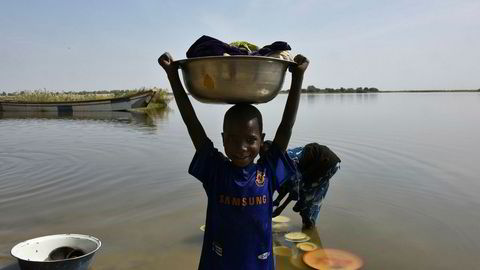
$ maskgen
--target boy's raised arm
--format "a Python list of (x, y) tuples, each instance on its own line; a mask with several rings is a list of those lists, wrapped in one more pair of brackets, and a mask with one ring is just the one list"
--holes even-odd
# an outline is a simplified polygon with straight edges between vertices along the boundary
[(304, 73), (309, 64), (309, 60), (305, 57), (301, 55), (296, 55), (294, 61), (298, 64), (289, 68), (292, 73), (292, 78), (291, 85), (281, 122), (279, 126), (275, 135), (274, 141), (281, 151), (286, 151), (292, 132), (293, 125), (294, 125), (298, 108), (300, 97), (301, 89), (303, 78)]
[(170, 54), (166, 51), (158, 60), (159, 64), (163, 67), (167, 75), (171, 85), (173, 94), (183, 120), (186, 125), (191, 139), (193, 143), (196, 150), (199, 150), (202, 145), (208, 140), (208, 138), (201, 124), (196, 115), (193, 107), (180, 81), (178, 70), (178, 63), (174, 62)]

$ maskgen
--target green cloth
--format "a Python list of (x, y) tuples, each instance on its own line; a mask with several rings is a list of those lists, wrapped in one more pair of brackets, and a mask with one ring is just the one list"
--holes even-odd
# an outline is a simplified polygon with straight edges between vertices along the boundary
[(234, 46), (239, 48), (243, 48), (249, 51), (249, 52), (256, 51), (259, 49), (258, 46), (255, 45), (246, 41), (236, 41), (231, 43), (228, 45)]

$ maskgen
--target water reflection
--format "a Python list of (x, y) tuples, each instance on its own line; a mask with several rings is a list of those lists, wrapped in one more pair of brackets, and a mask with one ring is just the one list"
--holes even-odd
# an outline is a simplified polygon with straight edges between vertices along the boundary
[(46, 112), (4, 112), (0, 111), (0, 119), (53, 119), (76, 120), (90, 120), (112, 122), (117, 122), (135, 125), (145, 127), (155, 127), (157, 121), (161, 121), (167, 118), (171, 109), (165, 108), (166, 109), (146, 110), (145, 112), (127, 111), (85, 112), (72, 112), (68, 113)]
[(11, 264), (7, 266), (0, 268), (0, 270), (20, 270), (20, 269), (17, 263), (12, 263), (14, 264)]
[[(276, 270), (287, 269), (312, 269), (303, 262), (303, 256), (306, 252), (301, 250), (296, 246), (301, 242), (292, 242), (285, 240), (285, 234), (291, 230), (289, 225), (285, 224), (283, 226), (275, 227), (283, 224), (273, 224), (274, 228), (276, 227), (273, 232), (273, 243), (275, 255), (276, 265)], [(309, 239), (308, 242), (316, 245), (318, 249), (323, 249), (323, 247), (320, 236), (318, 232), (317, 228), (311, 228), (309, 229), (302, 229), (302, 232), (307, 235)]]
[(316, 100), (316, 96), (318, 95), (314, 94), (306, 94), (305, 97), (306, 95), (307, 103), (310, 105), (315, 104)]
[[(476, 93), (434, 94), (325, 94), (303, 95), (292, 139), (293, 146), (315, 141), (328, 145), (342, 157), (342, 171), (335, 179), (322, 210), (318, 230), (305, 232), (317, 246), (351, 251), (363, 258), (369, 269), (477, 269), (480, 244), (478, 161), (480, 129), (472, 123), (478, 122), (480, 95)], [(130, 113), (97, 121), (84, 121), (74, 116), (32, 120), (34, 116), (0, 113), (0, 270), (14, 270), (18, 267), (4, 265), (15, 262), (9, 253), (12, 246), (25, 239), (67, 231), (92, 234), (99, 237), (105, 244), (95, 261), (94, 270), (147, 269), (193, 269), (197, 268), (202, 246), (202, 234), (198, 227), (205, 222), (207, 199), (201, 185), (186, 172), (194, 151), (180, 115), (176, 109), (172, 114), (168, 110), (145, 114), (138, 119)], [(219, 132), (226, 107), (193, 103), (206, 131), (221, 148)], [(288, 95), (280, 95), (271, 102), (260, 106), (265, 119), (279, 119)], [(284, 239), (285, 232), (301, 230), (301, 219), (290, 209), (285, 209), (293, 219), (287, 231), (275, 233), (276, 245), (296, 246)], [(295, 269), (301, 256), (296, 253), (278, 268)], [(279, 122), (264, 121), (266, 133), (272, 135)]]
[(151, 119), (158, 120), (164, 120), (168, 118), (170, 113), (172, 112), (172, 109), (168, 107), (165, 108), (152, 110), (148, 110), (144, 113), (147, 114)]
[(365, 104), (370, 103), (377, 102), (379, 94), (377, 93), (347, 93), (341, 94), (335, 93), (337, 94), (309, 94), (305, 95), (307, 98), (308, 105), (318, 103), (319, 100), (323, 100), (326, 104), (342, 103), (346, 103)]

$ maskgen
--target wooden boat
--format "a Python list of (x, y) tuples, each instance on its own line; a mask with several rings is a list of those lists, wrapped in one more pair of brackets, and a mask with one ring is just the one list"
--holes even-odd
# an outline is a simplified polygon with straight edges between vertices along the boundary
[(0, 111), (11, 112), (56, 112), (59, 114), (70, 114), (74, 112), (97, 111), (127, 111), (131, 109), (147, 107), (155, 92), (151, 90), (137, 93), (129, 96), (116, 98), (81, 101), (55, 102), (30, 102), (8, 101), (0, 101)]

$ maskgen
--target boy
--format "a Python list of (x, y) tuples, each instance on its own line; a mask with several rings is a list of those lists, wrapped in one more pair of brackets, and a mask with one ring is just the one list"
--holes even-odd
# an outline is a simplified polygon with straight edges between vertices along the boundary
[(262, 146), (265, 135), (262, 131), (262, 118), (260, 112), (254, 106), (247, 104), (237, 104), (227, 111), (224, 118), (222, 138), (226, 157), (215, 149), (200, 123), (179, 79), (178, 67), (169, 54), (165, 52), (159, 59), (159, 63), (167, 73), (177, 105), (195, 148), (196, 152), (189, 168), (189, 173), (201, 181), (208, 197), (206, 224), (199, 269), (274, 269), (272, 249), (271, 219), (273, 206), (271, 196), (285, 179), (295, 172), (293, 165), (285, 152), (290, 138), (298, 107), (303, 74), (309, 63), (305, 57), (298, 55), (294, 58), (297, 65), (290, 67), (292, 74), (292, 83), (282, 119), (270, 149), (260, 163), (253, 163)]

